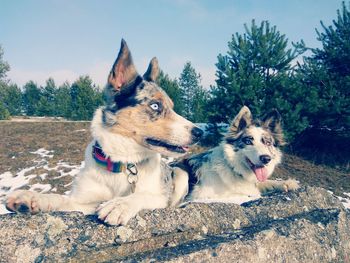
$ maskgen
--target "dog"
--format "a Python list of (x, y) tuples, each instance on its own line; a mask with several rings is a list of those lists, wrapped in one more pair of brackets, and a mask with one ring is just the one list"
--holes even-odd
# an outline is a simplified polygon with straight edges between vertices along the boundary
[(16, 212), (26, 212), (33, 213), (55, 211), (80, 211), (86, 214), (97, 214), (99, 219), (110, 225), (124, 225), (141, 210), (148, 209), (164, 208), (169, 204), (171, 188), (169, 184), (171, 179), (170, 170), (161, 162), (161, 154), (173, 157), (183, 156), (189, 149), (189, 145), (196, 143), (204, 132), (186, 119), (174, 112), (172, 100), (168, 96), (156, 83), (159, 71), (157, 58), (152, 59), (145, 74), (141, 77), (136, 71), (129, 48), (123, 39), (119, 53), (108, 77), (108, 82), (105, 88), (106, 100), (106, 105), (97, 109), (92, 120), (91, 129), (93, 140), (86, 148), (85, 157), (85, 165), (74, 180), (72, 191), (68, 196), (56, 194), (40, 194), (32, 191), (22, 190), (15, 191), (7, 197), (6, 206), (8, 210)]
[(241, 203), (258, 198), (263, 194), (272, 191), (283, 191), (296, 190), (299, 186), (297, 181), (291, 179), (283, 181), (268, 180), (277, 165), (281, 162), (282, 154), (278, 147), (284, 144), (284, 140), (281, 125), (281, 117), (277, 110), (272, 110), (261, 120), (253, 121), (251, 112), (248, 107), (244, 106), (233, 120), (228, 132), (222, 141), (220, 145), (206, 152), (194, 155), (179, 162), (174, 164), (174, 191), (171, 203), (177, 205), (184, 201), (206, 200), (225, 201), (231, 201)]

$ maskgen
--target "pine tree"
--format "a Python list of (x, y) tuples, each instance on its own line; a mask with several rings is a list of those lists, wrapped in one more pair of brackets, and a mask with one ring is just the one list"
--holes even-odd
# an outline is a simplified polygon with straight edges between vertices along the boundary
[(0, 120), (7, 120), (11, 118), (9, 111), (7, 109), (1, 100), (0, 101)]
[(37, 110), (37, 115), (40, 116), (54, 116), (55, 114), (55, 103), (56, 89), (57, 89), (54, 81), (51, 77), (46, 81), (46, 85), (42, 88), (41, 89), (41, 95), (38, 103)]
[(37, 84), (32, 81), (28, 81), (24, 86), (23, 90), (23, 100), (24, 108), (26, 115), (31, 116), (35, 116), (37, 115), (38, 107), (41, 96), (41, 92), (37, 85)]
[(2, 48), (0, 45), (0, 120), (3, 119), (8, 119), (10, 118), (10, 114), (7, 108), (6, 109), (5, 99), (6, 101), (8, 82), (6, 78), (6, 75), (10, 68), (8, 63), (7, 62), (3, 60), (3, 55), (4, 53)]
[(201, 86), (199, 86), (198, 90), (196, 90), (194, 98), (192, 103), (193, 119), (194, 122), (199, 123), (207, 122), (208, 121), (207, 114), (207, 107), (206, 109), (208, 98), (208, 92)]
[[(288, 101), (287, 94), (292, 93), (291, 87), (293, 71), (292, 62), (296, 57), (304, 52), (305, 48), (303, 42), (295, 44), (293, 44), (293, 48), (288, 48), (288, 39), (277, 30), (276, 26), (271, 27), (269, 21), (264, 21), (258, 26), (253, 19), (250, 28), (245, 24), (245, 33), (241, 34), (237, 33), (233, 35), (231, 40), (228, 44), (229, 49), (226, 55), (219, 55), (217, 64), (216, 81), (216, 86), (211, 87), (211, 95), (208, 104), (210, 122), (229, 122), (236, 114), (243, 105), (248, 106), (256, 117), (261, 115), (273, 108), (277, 108), (288, 121), (298, 121), (303, 118), (294, 102)], [(287, 116), (287, 112), (293, 112), (294, 115)], [(304, 123), (299, 129), (304, 129), (306, 124)], [(292, 136), (295, 131), (288, 130)]]
[(322, 32), (316, 29), (317, 36), (322, 45), (322, 48), (311, 49), (313, 55), (304, 59), (304, 63), (299, 70), (301, 81), (305, 89), (312, 90), (317, 96), (317, 102), (307, 113), (309, 119), (312, 125), (316, 127), (326, 126), (332, 128), (350, 127), (350, 8), (350, 1), (349, 3), (349, 9), (343, 1), (341, 10), (337, 10), (337, 20), (333, 20), (333, 25), (327, 26), (321, 21)]
[(166, 74), (162, 71), (160, 71), (157, 81), (157, 83), (169, 96), (172, 100), (174, 104), (174, 109), (178, 114), (182, 114), (183, 105), (182, 104), (181, 95), (181, 91), (177, 80), (176, 79), (172, 80), (169, 76), (170, 75)]
[(70, 89), (70, 85), (68, 82), (64, 82), (57, 90), (55, 96), (54, 105), (55, 111), (54, 116), (67, 118), (67, 119), (71, 118), (71, 107), (72, 103), (71, 102)]
[(0, 83), (0, 91), (2, 99), (3, 105), (13, 117), (13, 115), (18, 115), (22, 114), (22, 93), (20, 89), (17, 85), (13, 84), (7, 84), (1, 85)]
[(7, 72), (11, 69), (10, 68), (9, 64), (5, 61), (3, 59), (4, 52), (0, 44), (0, 81), (4, 81), (5, 82)]
[(93, 85), (91, 80), (89, 76), (81, 76), (78, 80), (73, 83), (70, 89), (71, 101), (71, 114), (70, 118), (74, 120), (91, 120), (91, 119), (96, 108), (103, 103), (102, 96), (101, 92), (98, 91), (98, 88)]
[(179, 84), (181, 92), (181, 99), (183, 107), (182, 115), (188, 119), (194, 122), (202, 122), (206, 121), (206, 116), (204, 112), (205, 108), (205, 105), (207, 97), (207, 93), (200, 84), (201, 79), (200, 74), (199, 75), (189, 61), (187, 62), (184, 67), (179, 79)]

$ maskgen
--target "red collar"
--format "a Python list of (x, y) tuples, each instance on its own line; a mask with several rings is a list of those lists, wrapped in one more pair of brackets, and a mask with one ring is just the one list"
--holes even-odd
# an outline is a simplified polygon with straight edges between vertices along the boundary
[(127, 165), (121, 162), (112, 162), (110, 158), (106, 156), (98, 142), (96, 141), (95, 145), (93, 146), (92, 155), (98, 165), (99, 165), (106, 168), (108, 171), (114, 173), (118, 173), (125, 172)]
[(97, 164), (107, 169), (107, 171), (114, 173), (119, 173), (124, 172), (128, 176), (127, 178), (129, 183), (132, 184), (132, 191), (134, 191), (135, 185), (138, 180), (138, 170), (136, 164), (132, 163), (114, 162), (111, 161), (110, 157), (107, 157), (107, 156), (103, 151), (99, 143), (96, 141), (93, 147), (92, 154), (93, 157)]
[(115, 173), (119, 173), (123, 172), (127, 174), (127, 179), (128, 181), (131, 185), (131, 191), (135, 193), (136, 183), (138, 180), (138, 172), (137, 167), (134, 163), (112, 162), (111, 160), (103, 151), (101, 147), (97, 141), (96, 140), (95, 144), (92, 149), (92, 155), (97, 164), (101, 166), (106, 168), (109, 172)]

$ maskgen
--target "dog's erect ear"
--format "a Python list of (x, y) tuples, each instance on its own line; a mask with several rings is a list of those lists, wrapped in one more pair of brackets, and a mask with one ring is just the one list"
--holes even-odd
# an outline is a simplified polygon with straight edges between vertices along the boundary
[(281, 116), (277, 110), (275, 109), (273, 109), (265, 115), (262, 119), (262, 126), (269, 129), (270, 131), (274, 132), (279, 129), (281, 129)]
[(234, 133), (238, 133), (239, 132), (243, 129), (251, 125), (252, 121), (252, 115), (248, 107), (247, 106), (243, 106), (232, 122), (230, 129), (230, 132)]
[(146, 72), (143, 76), (143, 77), (145, 80), (155, 82), (158, 77), (159, 73), (159, 70), (158, 61), (156, 57), (154, 57), (150, 62), (150, 63)]
[(284, 145), (285, 143), (283, 135), (282, 126), (281, 122), (282, 122), (281, 116), (279, 112), (275, 109), (272, 109), (270, 112), (265, 115), (262, 119), (262, 126), (272, 132), (276, 142), (277, 142), (278, 145)]
[(114, 88), (115, 92), (119, 92), (122, 90), (123, 86), (126, 86), (135, 80), (138, 75), (138, 74), (134, 65), (130, 51), (124, 39), (122, 39), (121, 43), (121, 47), (117, 58), (113, 65), (112, 69), (108, 77), (108, 83)]

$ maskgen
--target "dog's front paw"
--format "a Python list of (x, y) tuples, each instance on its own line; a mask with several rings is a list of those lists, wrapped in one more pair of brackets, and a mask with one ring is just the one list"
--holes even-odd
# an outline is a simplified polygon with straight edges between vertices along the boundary
[(7, 209), (14, 212), (29, 213), (34, 214), (39, 212), (40, 210), (40, 198), (38, 193), (30, 191), (24, 190), (17, 190), (8, 195), (7, 199), (5, 203)]
[(97, 210), (98, 218), (106, 223), (110, 225), (126, 225), (130, 219), (136, 215), (138, 211), (138, 209), (129, 202), (127, 201), (122, 198), (118, 199), (114, 199), (106, 202), (100, 205), (100, 206)]
[(294, 191), (300, 188), (299, 182), (297, 180), (291, 179), (287, 179), (289, 180), (284, 181), (283, 188), (285, 192), (292, 191)]

